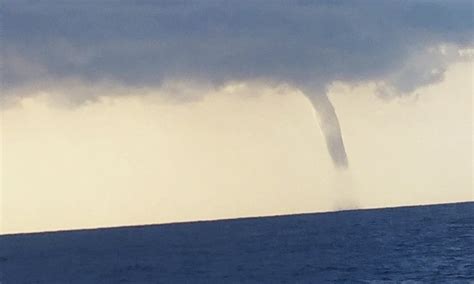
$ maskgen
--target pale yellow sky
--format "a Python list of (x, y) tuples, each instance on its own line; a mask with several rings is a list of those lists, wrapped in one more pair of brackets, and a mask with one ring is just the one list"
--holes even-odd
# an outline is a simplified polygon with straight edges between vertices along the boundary
[(109, 97), (79, 106), (66, 106), (60, 103), (61, 93), (67, 94), (85, 86), (64, 87), (56, 94), (40, 90), (22, 90), (30, 95), (16, 105), (2, 110), (1, 133), (1, 233), (35, 231), (169, 222), (324, 211), (355, 207), (360, 208), (466, 201), (473, 201), (472, 139), (473, 83), (472, 61), (451, 65), (443, 82), (416, 90), (417, 95), (386, 101), (376, 97), (373, 83), (350, 86), (340, 83), (332, 85), (330, 95), (340, 119), (350, 164), (350, 170), (344, 173), (334, 170), (310, 105), (302, 94), (288, 86), (276, 87), (242, 83), (211, 91), (204, 99), (185, 103), (165, 101), (159, 93), (166, 93), (170, 89), (148, 90), (124, 90), (118, 87), (99, 86), (105, 94), (132, 93), (136, 96)]

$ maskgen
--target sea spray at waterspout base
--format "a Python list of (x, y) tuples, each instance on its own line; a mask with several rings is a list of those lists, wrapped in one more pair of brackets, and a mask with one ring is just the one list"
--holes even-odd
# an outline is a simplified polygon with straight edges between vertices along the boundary
[(333, 173), (332, 177), (331, 186), (331, 191), (333, 192), (332, 201), (332, 211), (341, 211), (359, 209), (361, 206), (357, 193), (357, 180), (353, 176), (350, 170), (338, 170)]

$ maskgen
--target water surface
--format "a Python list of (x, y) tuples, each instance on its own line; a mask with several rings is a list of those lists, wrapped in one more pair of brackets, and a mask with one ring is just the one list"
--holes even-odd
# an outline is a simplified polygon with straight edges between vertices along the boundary
[(0, 283), (213, 283), (308, 283), (335, 282), (366, 283), (397, 283), (401, 281), (443, 282), (474, 283), (474, 202), (455, 204), (352, 211), (186, 223), (148, 226), (0, 236)]

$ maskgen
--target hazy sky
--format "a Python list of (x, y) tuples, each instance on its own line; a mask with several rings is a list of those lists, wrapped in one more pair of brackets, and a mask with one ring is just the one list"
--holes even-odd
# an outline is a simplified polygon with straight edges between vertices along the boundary
[[(473, 30), (471, 1), (405, 1), (391, 2), (369, 1), (238, 1), (138, 1), (133, 4), (121, 1), (49, 2), (5, 1), (1, 11), (3, 30), (2, 46), (1, 187), (1, 232), (34, 231), (280, 214), (474, 200), (472, 160)], [(310, 102), (322, 96), (329, 96), (338, 115), (349, 163), (349, 169), (339, 170), (334, 167)]]

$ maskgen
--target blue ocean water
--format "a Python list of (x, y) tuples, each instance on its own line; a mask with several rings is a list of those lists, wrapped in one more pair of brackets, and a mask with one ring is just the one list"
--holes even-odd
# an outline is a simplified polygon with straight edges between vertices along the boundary
[(225, 283), (397, 283), (401, 282), (410, 283), (424, 282), (433, 283), (474, 283), (474, 202), (455, 204), (352, 211), (202, 222), (47, 233), (0, 236), (0, 283)]

